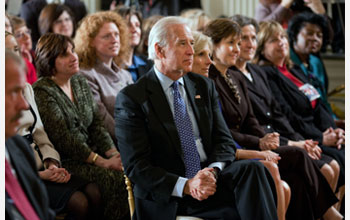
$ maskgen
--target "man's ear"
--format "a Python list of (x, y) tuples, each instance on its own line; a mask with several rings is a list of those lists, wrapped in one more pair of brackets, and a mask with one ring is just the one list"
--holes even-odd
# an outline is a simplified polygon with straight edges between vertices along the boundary
[(165, 58), (165, 56), (164, 52), (163, 47), (161, 47), (157, 42), (155, 45), (155, 51), (158, 58)]

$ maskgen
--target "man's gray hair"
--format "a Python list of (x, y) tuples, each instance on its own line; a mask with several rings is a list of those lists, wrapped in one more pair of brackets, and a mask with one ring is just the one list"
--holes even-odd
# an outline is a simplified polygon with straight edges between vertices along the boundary
[(167, 40), (167, 36), (169, 31), (169, 27), (170, 25), (181, 24), (187, 25), (186, 20), (183, 18), (176, 16), (169, 16), (161, 19), (153, 26), (149, 34), (148, 43), (148, 59), (153, 60), (157, 59), (155, 48), (155, 44), (158, 43), (158, 45), (162, 47), (166, 45), (168, 43)]
[(27, 71), (27, 67), (22, 57), (20, 56), (12, 50), (7, 48), (5, 48), (5, 63), (10, 60), (12, 60), (16, 63), (22, 68), (26, 71)]

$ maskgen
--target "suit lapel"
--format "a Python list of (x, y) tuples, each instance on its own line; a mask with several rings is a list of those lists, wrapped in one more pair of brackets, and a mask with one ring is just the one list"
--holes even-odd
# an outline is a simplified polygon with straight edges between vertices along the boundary
[(181, 144), (175, 123), (173, 117), (173, 115), (169, 106), (167, 99), (161, 86), (157, 78), (153, 69), (152, 69), (150, 73), (146, 76), (149, 78), (148, 82), (147, 89), (150, 94), (149, 97), (151, 104), (152, 105), (156, 115), (164, 128), (167, 132), (176, 150), (183, 159), (183, 153), (181, 148)]
[(265, 100), (266, 103), (267, 101), (267, 97), (270, 96), (268, 92), (262, 85), (264, 84), (263, 80), (262, 79), (253, 69), (249, 68), (250, 66), (247, 65), (247, 67), (253, 79), (253, 82), (249, 81), (251, 80), (246, 79), (248, 90), (255, 94), (258, 97)]
[[(233, 94), (231, 90), (227, 84), (225, 80), (221, 74), (216, 68), (216, 67), (212, 64), (209, 71), (212, 76), (211, 78), (214, 80), (216, 88), (220, 96), (225, 96), (225, 100), (231, 103), (231, 105), (242, 118), (241, 111), (238, 105), (234, 100)], [(235, 82), (237, 83), (236, 79)]]
[(209, 143), (207, 139), (208, 136), (209, 138), (208, 129), (205, 129), (210, 127), (210, 125), (208, 120), (209, 116), (207, 110), (206, 104), (204, 98), (205, 100), (206, 95), (201, 90), (198, 84), (190, 79), (188, 75), (186, 75), (182, 78), (184, 78), (184, 82), (187, 95), (187, 97), (190, 103), (193, 110), (202, 140), (202, 142), (204, 146), (206, 148), (204, 144), (205, 143)]

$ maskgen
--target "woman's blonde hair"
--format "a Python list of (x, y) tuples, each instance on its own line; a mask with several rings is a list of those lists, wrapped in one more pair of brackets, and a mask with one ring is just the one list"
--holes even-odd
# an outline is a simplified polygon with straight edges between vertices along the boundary
[[(286, 32), (283, 28), (278, 22), (274, 21), (270, 21), (266, 22), (265, 21), (259, 23), (259, 31), (257, 35), (257, 39), (258, 43), (254, 59), (253, 58), (253, 63), (261, 65), (274, 65), (268, 60), (267, 60), (263, 53), (265, 44), (273, 35), (277, 33), (281, 33), (286, 37), (288, 42), (288, 36)], [(285, 60), (287, 67), (291, 67), (293, 64), (290, 58), (289, 54), (288, 54)]]
[(126, 23), (124, 19), (120, 15), (115, 12), (109, 11), (103, 11), (94, 13), (87, 16), (82, 20), (80, 25), (76, 33), (74, 40), (76, 47), (76, 51), (79, 57), (80, 67), (85, 68), (91, 68), (95, 65), (96, 59), (96, 53), (95, 48), (91, 46), (94, 39), (98, 33), (101, 27), (106, 23), (111, 22), (115, 23), (119, 30), (120, 36), (120, 50), (118, 56), (114, 57), (114, 62), (120, 66), (125, 58), (129, 52), (130, 48), (128, 40), (129, 40), (129, 31)]
[(191, 30), (202, 31), (203, 31), (204, 27), (211, 21), (211, 18), (201, 9), (189, 9), (183, 11), (180, 16), (184, 18), (188, 19), (188, 24)]
[(213, 49), (213, 44), (210, 37), (209, 37), (205, 35), (200, 32), (196, 31), (193, 31), (192, 34), (194, 39), (194, 43), (193, 47), (194, 51), (194, 55), (198, 55), (204, 48), (207, 44), (211, 53)]

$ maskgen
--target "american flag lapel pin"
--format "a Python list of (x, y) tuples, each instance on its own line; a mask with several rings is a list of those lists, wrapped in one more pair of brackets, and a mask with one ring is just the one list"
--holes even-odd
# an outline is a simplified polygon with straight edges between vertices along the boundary
[(196, 99), (200, 99), (202, 97), (200, 95), (196, 95), (195, 98)]

